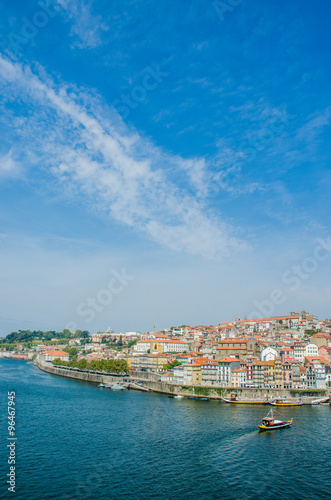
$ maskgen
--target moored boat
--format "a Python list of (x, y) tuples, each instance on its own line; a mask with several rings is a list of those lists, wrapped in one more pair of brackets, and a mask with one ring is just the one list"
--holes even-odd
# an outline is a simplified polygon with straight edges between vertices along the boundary
[(181, 395), (177, 395), (173, 397), (176, 399), (182, 399), (185, 397)]
[(125, 389), (124, 386), (121, 385), (117, 383), (114, 384), (109, 387), (113, 390), (123, 390)]
[(237, 398), (237, 394), (235, 393), (231, 393), (230, 395), (230, 399), (224, 398), (222, 398), (222, 401), (226, 403), (235, 404), (247, 404), (264, 405), (268, 403), (266, 400), (243, 400), (238, 400)]
[(326, 404), (330, 404), (328, 403), (330, 399), (328, 395), (327, 397), (322, 398), (311, 401), (311, 405)]
[(197, 398), (193, 396), (189, 396), (188, 399), (194, 400), (198, 399)]
[(203, 397), (202, 396), (201, 401), (208, 401), (211, 399), (207, 397)]
[(264, 431), (273, 430), (284, 428), (291, 427), (292, 423), (293, 423), (293, 419), (289, 420), (281, 420), (274, 418), (273, 411), (274, 410), (270, 410), (267, 415), (267, 416), (262, 419), (262, 423), (257, 425), (258, 426), (260, 430)]
[(273, 401), (269, 402), (270, 405), (277, 406), (301, 406), (304, 404), (301, 402), (296, 402), (288, 400), (280, 399), (276, 399)]

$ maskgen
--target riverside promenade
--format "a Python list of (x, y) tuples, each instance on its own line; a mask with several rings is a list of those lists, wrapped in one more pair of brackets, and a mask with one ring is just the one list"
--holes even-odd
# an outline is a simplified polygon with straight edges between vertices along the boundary
[(43, 371), (56, 375), (68, 378), (90, 382), (97, 383), (109, 384), (121, 381), (123, 377), (119, 375), (101, 375), (96, 373), (92, 373), (85, 371), (78, 372), (69, 370), (65, 367), (54, 366), (51, 362), (45, 361), (45, 357), (41, 355), (37, 355), (37, 357), (33, 360), (33, 364)]

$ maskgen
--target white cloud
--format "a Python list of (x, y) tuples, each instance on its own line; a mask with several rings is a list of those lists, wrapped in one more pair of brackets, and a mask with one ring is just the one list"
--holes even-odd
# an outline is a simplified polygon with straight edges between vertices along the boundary
[(298, 140), (306, 142), (307, 141), (312, 141), (316, 139), (318, 135), (320, 135), (324, 127), (329, 125), (331, 117), (331, 106), (321, 112), (315, 113), (309, 117), (308, 121), (299, 129), (296, 136)]
[[(30, 69), (0, 58), (0, 76), (6, 81), (9, 73), (11, 81), (11, 95), (15, 90), (26, 104), (34, 110), (27, 121), (21, 120), (20, 128), (16, 131), (25, 150), (27, 159), (33, 158), (33, 164), (49, 170), (64, 186), (78, 190), (88, 196), (90, 205), (102, 210), (116, 220), (122, 222), (147, 235), (159, 243), (175, 250), (212, 257), (223, 255), (231, 249), (247, 248), (245, 244), (235, 237), (233, 228), (214, 214), (205, 212), (203, 204), (196, 195), (204, 184), (205, 163), (202, 158), (187, 160), (166, 154), (142, 137), (134, 130), (129, 130), (123, 123), (117, 113), (109, 110), (100, 113), (100, 104), (95, 97), (70, 89), (70, 93), (64, 86), (58, 87), (46, 77), (41, 78), (32, 73)], [(188, 172), (188, 179), (197, 191), (190, 196), (182, 177), (183, 173)]]
[(20, 163), (14, 159), (14, 156), (12, 148), (8, 153), (2, 156), (0, 156), (0, 178), (16, 178), (20, 176), (22, 172), (22, 169)]
[(86, 48), (93, 49), (102, 43), (101, 35), (103, 31), (107, 31), (108, 29), (107, 25), (102, 21), (102, 17), (99, 15), (97, 16), (92, 14), (92, 3), (80, 0), (56, 0), (62, 9), (65, 19), (72, 22), (71, 35), (77, 38), (72, 45), (81, 48)]

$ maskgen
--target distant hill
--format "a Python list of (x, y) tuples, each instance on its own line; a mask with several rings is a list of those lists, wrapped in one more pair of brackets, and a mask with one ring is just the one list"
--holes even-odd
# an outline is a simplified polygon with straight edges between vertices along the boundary
[(9, 333), (6, 337), (0, 338), (0, 344), (8, 344), (28, 342), (37, 341), (49, 341), (53, 339), (61, 339), (84, 338), (88, 338), (90, 334), (88, 331), (77, 330), (73, 332), (67, 329), (63, 329), (65, 330), (59, 332), (53, 331), (40, 331), (20, 330), (13, 332)]

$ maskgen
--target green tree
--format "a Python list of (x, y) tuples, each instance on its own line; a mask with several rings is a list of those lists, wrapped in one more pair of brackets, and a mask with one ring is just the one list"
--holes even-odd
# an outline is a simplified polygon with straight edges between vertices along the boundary
[(88, 364), (87, 360), (83, 358), (78, 361), (78, 368), (82, 369), (86, 369), (88, 365)]
[(71, 359), (72, 358), (77, 358), (77, 356), (78, 352), (79, 352), (77, 348), (72, 347), (68, 347), (63, 350), (68, 353)]
[(171, 362), (171, 367), (173, 368), (177, 366), (181, 366), (182, 363), (177, 360), (174, 360), (172, 364)]
[(55, 358), (52, 362), (52, 364), (56, 365), (60, 365), (64, 362), (59, 358)]
[(70, 330), (68, 329), (64, 329), (62, 332), (63, 338), (64, 338), (68, 339), (72, 337), (72, 334)]
[(167, 367), (162, 369), (166, 370), (170, 370), (177, 366), (181, 366), (182, 363), (177, 360), (174, 360), (173, 363), (169, 364), (164, 364), (163, 367)]

